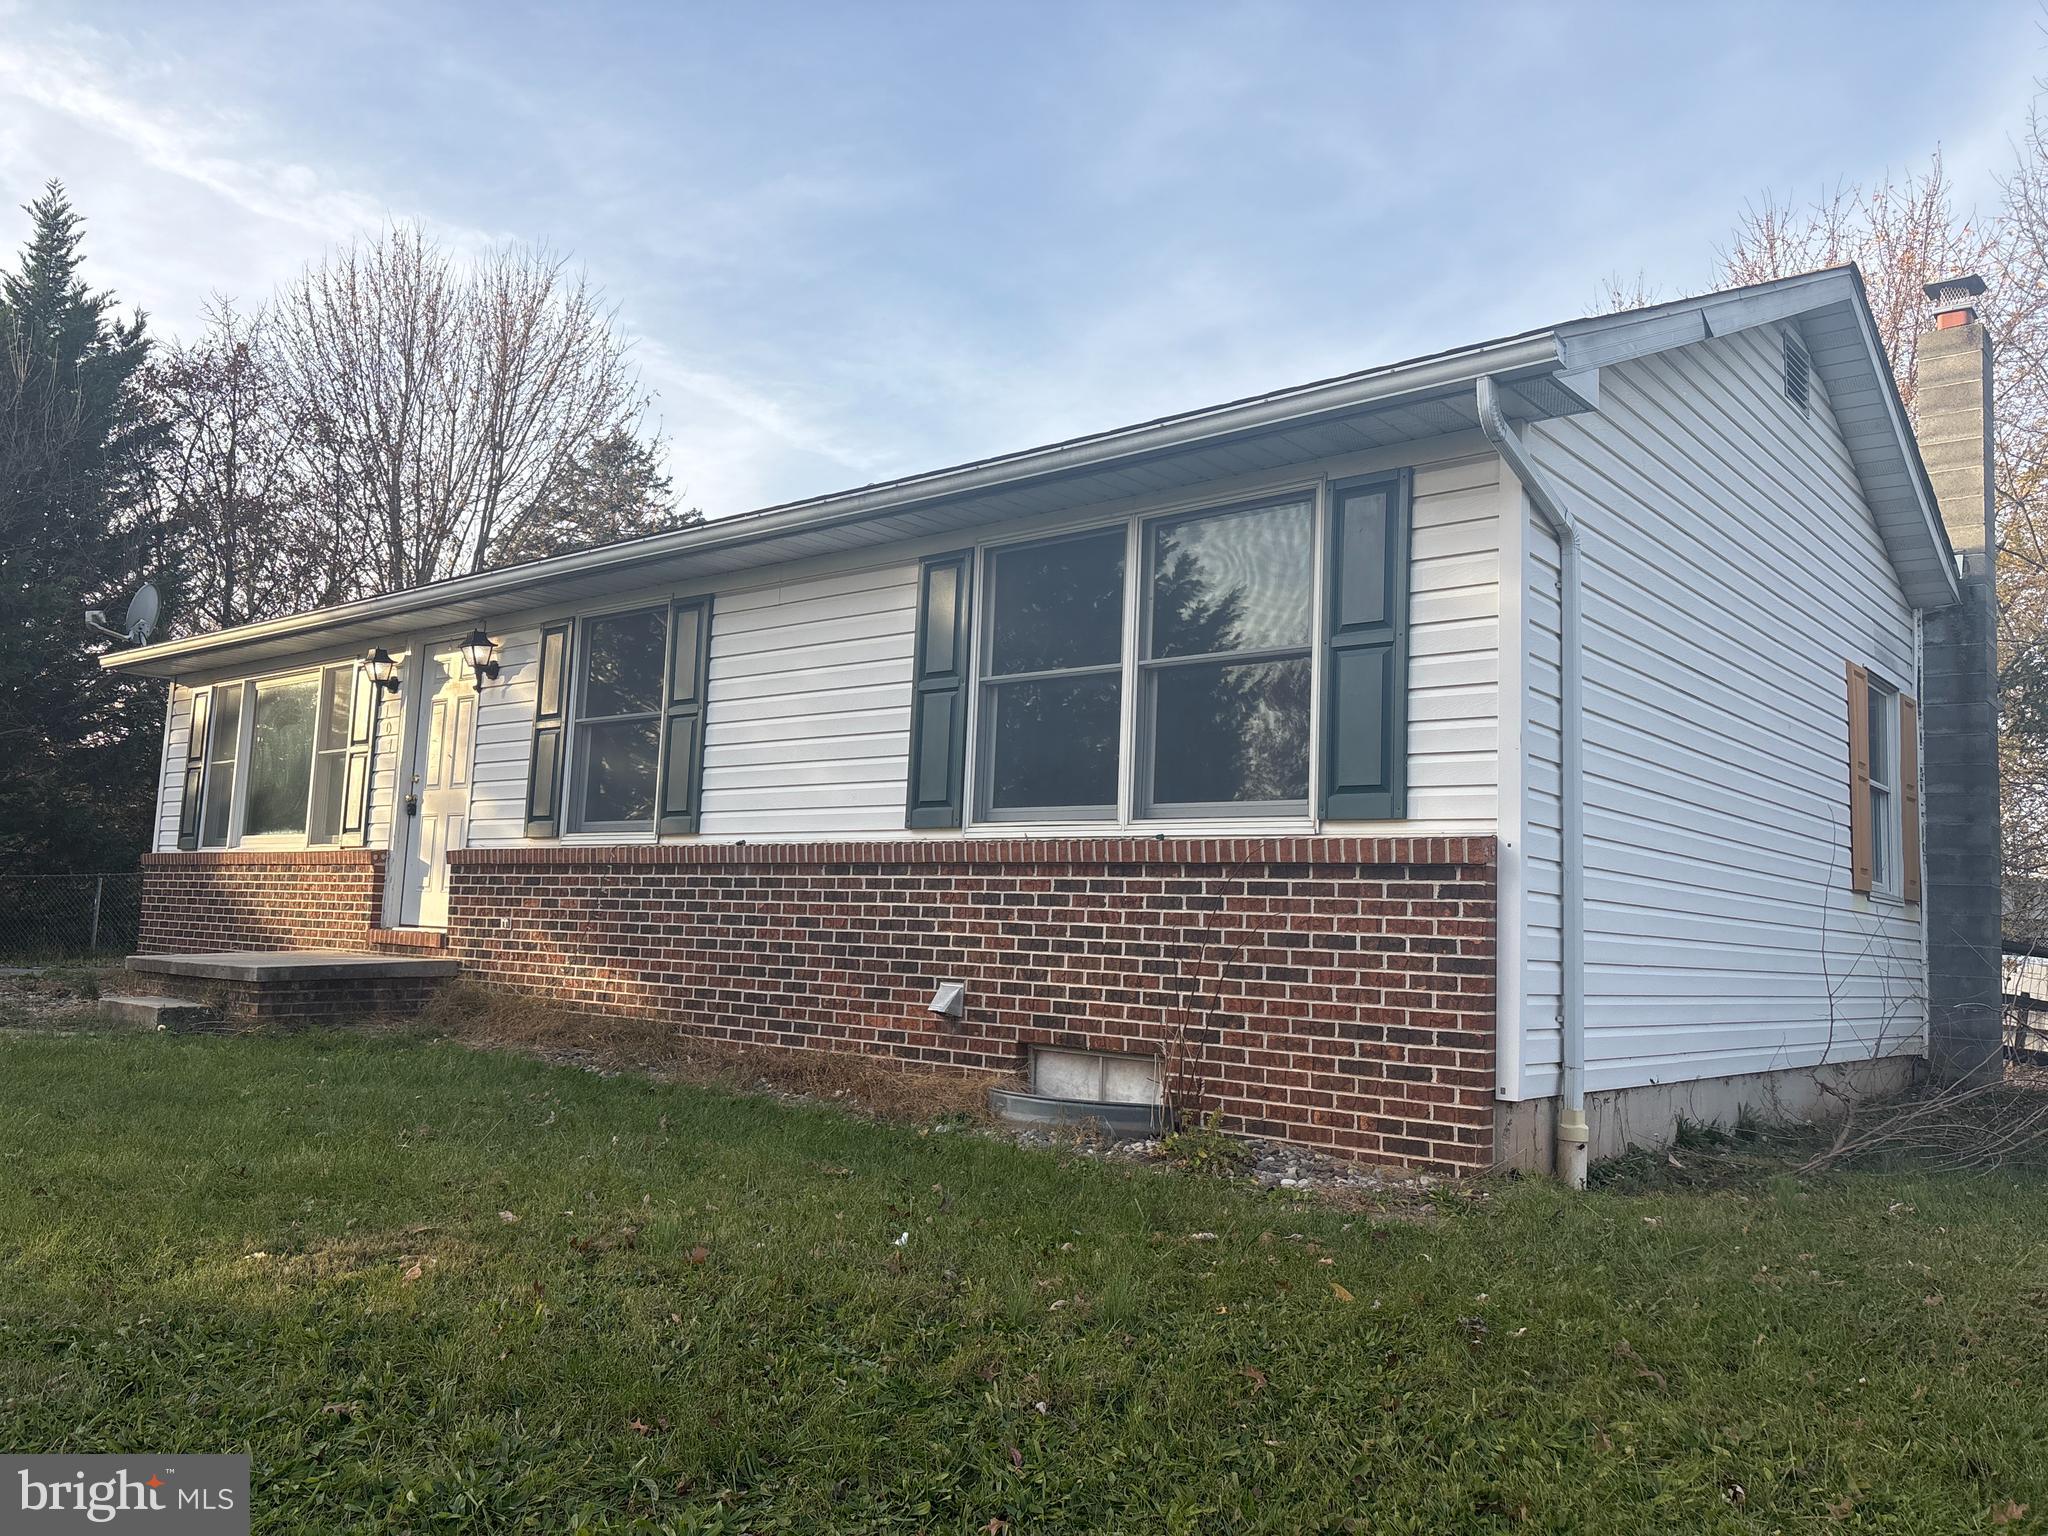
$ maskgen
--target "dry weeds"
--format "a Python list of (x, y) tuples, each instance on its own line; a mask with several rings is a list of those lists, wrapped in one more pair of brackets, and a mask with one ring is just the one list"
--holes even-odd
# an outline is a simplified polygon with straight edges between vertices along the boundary
[(993, 1074), (911, 1064), (850, 1051), (776, 1048), (705, 1039), (653, 1020), (576, 1013), (536, 998), (491, 989), (460, 979), (444, 989), (408, 1024), (470, 1045), (509, 1050), (598, 1069), (641, 1072), (664, 1080), (697, 1083), (837, 1104), (880, 1119), (920, 1124), (947, 1117), (988, 1121), (988, 1089), (1007, 1081)]

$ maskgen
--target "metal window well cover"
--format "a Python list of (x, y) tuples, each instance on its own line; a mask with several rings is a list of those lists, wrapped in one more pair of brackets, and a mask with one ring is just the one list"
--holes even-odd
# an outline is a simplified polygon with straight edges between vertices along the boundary
[(1122, 1139), (1141, 1139), (1159, 1135), (1169, 1127), (1169, 1115), (1164, 1106), (1156, 1104), (1056, 1098), (1018, 1090), (991, 1088), (989, 1095), (991, 1111), (1000, 1119), (1017, 1124), (1091, 1128), (1107, 1136)]

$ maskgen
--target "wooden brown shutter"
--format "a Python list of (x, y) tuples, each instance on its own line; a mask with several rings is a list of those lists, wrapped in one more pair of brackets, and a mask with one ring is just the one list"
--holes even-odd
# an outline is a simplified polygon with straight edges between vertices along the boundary
[(1917, 703), (1913, 698), (1901, 695), (1899, 699), (1899, 770), (1902, 837), (1902, 897), (1908, 903), (1921, 900), (1921, 835), (1917, 723)]
[(177, 840), (177, 847), (184, 851), (198, 848), (211, 690), (202, 688), (194, 691), (193, 695), (182, 784)]
[(377, 701), (383, 690), (373, 684), (366, 669), (360, 663), (353, 670), (342, 810), (341, 836), (368, 839), (368, 806)]
[(1851, 887), (1856, 892), (1870, 892), (1873, 882), (1869, 784), (1871, 745), (1869, 737), (1868, 671), (1852, 661), (1845, 664), (1848, 719), (1850, 811), (1849, 810)]
[(708, 595), (672, 603), (669, 616), (669, 651), (667, 686), (657, 777), (659, 787), (658, 831), (661, 835), (694, 834), (698, 830), (701, 807), (705, 715), (713, 599)]
[(555, 838), (560, 832), (561, 773), (571, 625), (562, 623), (541, 630), (533, 737), (529, 768), (525, 836), (529, 838)]

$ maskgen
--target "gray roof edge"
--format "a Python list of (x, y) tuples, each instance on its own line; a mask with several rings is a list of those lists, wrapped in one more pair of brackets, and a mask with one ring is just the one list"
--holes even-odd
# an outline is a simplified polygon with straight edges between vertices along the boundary
[[(1276, 430), (1329, 414), (1452, 389), (1481, 377), (1582, 372), (1849, 301), (1884, 391), (1887, 410), (1918, 499), (1931, 548), (1938, 551), (1949, 602), (1957, 597), (1952, 549), (1872, 317), (1860, 272), (1851, 264), (1561, 324), (1068, 440), (841, 492), (780, 504), (675, 530), (252, 624), (103, 655), (100, 664), (112, 670), (172, 676), (180, 663), (200, 665), (256, 642), (318, 637), (322, 630), (360, 622), (380, 622), (441, 604), (515, 597), (544, 588), (555, 578), (616, 566), (622, 572), (694, 551), (736, 548), (792, 532), (859, 521), (926, 503), (1141, 458), (1245, 432)], [(1924, 589), (1914, 596), (1915, 606), (1939, 606)]]
[[(1959, 599), (1953, 550), (1913, 431), (1908, 423), (1887, 354), (1879, 340), (1860, 269), (1851, 263), (1640, 309), (1569, 322), (1555, 329), (1567, 369), (1596, 368), (1799, 316), (1843, 302), (1850, 306), (1899, 451), (1899, 462), (1911, 482), (1928, 550), (1937, 556), (1938, 580), (1906, 570), (1895, 554), (1893, 564), (1914, 608), (1940, 607)], [(1876, 502), (1866, 484), (1863, 496), (1875, 517)]]
[(511, 596), (543, 588), (554, 578), (617, 565), (622, 571), (693, 551), (737, 547), (794, 531), (832, 526), (970, 493), (1132, 460), (1246, 432), (1269, 431), (1355, 408), (1437, 393), (1492, 375), (1527, 375), (1556, 369), (1559, 358), (1555, 336), (1548, 330), (1531, 332), (1084, 437), (857, 489), (770, 507), (578, 552), (459, 577), (266, 621), (106, 654), (100, 664), (112, 670), (165, 675), (170, 662), (195, 662), (256, 642), (318, 635), (322, 630), (356, 622), (394, 619), (430, 606)]

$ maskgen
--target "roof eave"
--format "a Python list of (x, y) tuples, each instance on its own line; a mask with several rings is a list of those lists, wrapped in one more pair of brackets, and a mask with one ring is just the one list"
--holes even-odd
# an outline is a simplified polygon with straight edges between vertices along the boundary
[(614, 567), (622, 574), (693, 553), (734, 548), (795, 532), (836, 526), (960, 497), (1145, 459), (1250, 432), (1281, 430), (1336, 414), (1459, 388), (1484, 375), (1510, 377), (1554, 371), (1560, 358), (1555, 333), (1544, 330), (1006, 456), (715, 520), (670, 532), (444, 581), (317, 610), (101, 656), (104, 668), (141, 675), (172, 676), (203, 667), (244, 647), (290, 639), (316, 640), (324, 630), (391, 620), (437, 605), (518, 598), (568, 576)]

